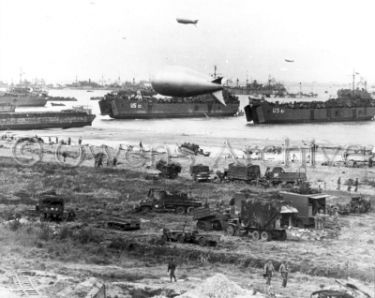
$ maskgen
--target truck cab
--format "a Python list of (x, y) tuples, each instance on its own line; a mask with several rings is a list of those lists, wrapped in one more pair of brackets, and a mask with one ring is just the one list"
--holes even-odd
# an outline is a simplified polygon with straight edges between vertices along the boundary
[(190, 166), (190, 173), (194, 181), (202, 182), (204, 181), (208, 181), (210, 178), (210, 170), (208, 166), (202, 164), (198, 164), (196, 165)]

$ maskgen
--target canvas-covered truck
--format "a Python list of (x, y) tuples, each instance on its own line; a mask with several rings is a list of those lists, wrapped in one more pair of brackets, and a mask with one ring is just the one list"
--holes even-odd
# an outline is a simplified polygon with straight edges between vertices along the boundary
[(194, 165), (190, 166), (190, 174), (192, 177), (194, 181), (201, 182), (209, 181), (210, 179), (210, 170), (208, 166), (201, 164), (196, 164), (198, 165)]
[(331, 197), (330, 195), (322, 193), (314, 194), (301, 194), (283, 191), (281, 191), (280, 194), (283, 199), (289, 204), (294, 207), (298, 210), (298, 214), (296, 220), (296, 226), (306, 227), (313, 226), (315, 222), (314, 218), (316, 214), (321, 210), (326, 214), (327, 208), (326, 210), (327, 204), (326, 203), (327, 199)]
[(148, 192), (147, 198), (135, 206), (135, 210), (144, 212), (153, 211), (165, 212), (170, 211), (175, 212), (178, 214), (191, 213), (194, 209), (202, 206), (202, 204), (199, 200), (189, 197), (187, 193), (181, 192), (172, 192), (170, 191), (151, 188)]
[(169, 179), (174, 179), (178, 177), (179, 173), (180, 173), (182, 168), (180, 164), (178, 163), (167, 163), (167, 162), (163, 160), (159, 160), (156, 165), (156, 169), (160, 171), (159, 177)]
[(255, 181), (256, 181), (261, 177), (261, 173), (260, 168), (258, 165), (254, 165), (250, 164), (247, 165), (232, 163), (228, 165), (228, 169), (224, 172), (226, 173), (226, 178), (231, 181), (236, 180), (240, 180), (248, 182)]
[(253, 240), (259, 240), (268, 241), (273, 239), (276, 240), (286, 240), (286, 226), (292, 225), (293, 217), (298, 213), (297, 209), (289, 205), (278, 197), (274, 195), (260, 195), (256, 196), (241, 192), (235, 195), (233, 202), (234, 202), (235, 212), (238, 216), (237, 220), (233, 219), (229, 220), (226, 227), (227, 234), (234, 235), (251, 236)]

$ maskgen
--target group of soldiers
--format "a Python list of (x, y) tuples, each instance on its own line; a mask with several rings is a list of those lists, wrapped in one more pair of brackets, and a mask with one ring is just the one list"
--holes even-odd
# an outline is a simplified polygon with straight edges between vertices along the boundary
[[(348, 179), (347, 186), (347, 191), (350, 192), (351, 192), (353, 186), (354, 188), (354, 192), (357, 192), (358, 190), (359, 184), (359, 180), (357, 177), (353, 182), (353, 179)], [(337, 180), (337, 190), (341, 190), (341, 178), (340, 176)]]
[[(270, 289), (271, 287), (271, 282), (275, 272), (275, 268), (271, 260), (268, 260), (264, 266), (264, 272), (263, 276), (266, 280), (266, 284)], [(289, 265), (287, 260), (285, 260), (280, 264), (279, 268), (279, 272), (281, 276), (282, 280), (281, 286), (285, 288), (287, 287), (288, 278), (289, 270)], [(167, 271), (167, 273), (169, 273), (170, 282), (174, 281), (177, 282), (177, 277), (176, 279), (175, 273), (177, 265), (174, 259), (172, 258), (171, 258), (168, 264)]]

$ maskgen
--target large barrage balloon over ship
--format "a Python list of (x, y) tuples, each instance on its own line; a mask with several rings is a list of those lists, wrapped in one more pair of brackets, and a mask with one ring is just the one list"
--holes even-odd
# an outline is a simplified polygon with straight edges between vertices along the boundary
[(206, 76), (200, 73), (190, 69), (182, 67), (168, 67), (154, 75), (151, 79), (151, 84), (154, 90), (162, 95), (168, 96), (185, 97), (194, 96), (211, 93), (218, 91), (223, 89), (221, 82), (222, 77), (215, 78), (214, 80), (208, 76)]

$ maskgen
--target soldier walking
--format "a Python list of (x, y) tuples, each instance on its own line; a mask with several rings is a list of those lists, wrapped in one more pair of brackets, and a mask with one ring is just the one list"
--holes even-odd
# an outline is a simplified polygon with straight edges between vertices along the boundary
[(265, 270), (264, 276), (266, 279), (266, 284), (270, 286), (271, 285), (271, 281), (273, 274), (275, 270), (273, 264), (271, 260), (268, 260), (264, 267), (264, 272)]
[(355, 186), (354, 192), (357, 192), (358, 191), (358, 187), (359, 183), (358, 178), (356, 178), (354, 186)]
[(168, 264), (168, 268), (167, 272), (169, 272), (170, 280), (170, 282), (172, 282), (173, 278), (176, 283), (177, 281), (175, 274), (176, 266), (176, 265), (174, 260), (172, 258)]
[(282, 287), (284, 287), (284, 289), (287, 285), (288, 275), (289, 269), (288, 262), (284, 260), (280, 266), (279, 271), (281, 275), (282, 279)]
[(337, 190), (339, 190), (340, 192), (341, 186), (341, 178), (340, 176), (337, 180)]

